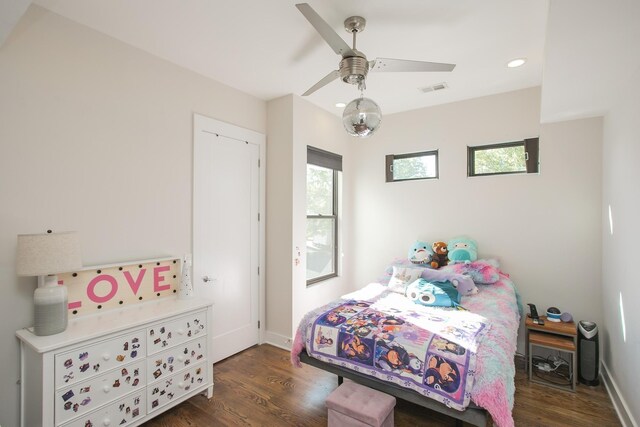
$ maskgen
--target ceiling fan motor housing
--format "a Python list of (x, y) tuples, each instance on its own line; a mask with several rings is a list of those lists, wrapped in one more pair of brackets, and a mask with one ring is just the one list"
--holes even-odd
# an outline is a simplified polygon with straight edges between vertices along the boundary
[(354, 56), (352, 57), (347, 57), (342, 59), (339, 65), (340, 75), (341, 78), (344, 82), (356, 85), (361, 83), (366, 78), (369, 67), (369, 64), (366, 57)]

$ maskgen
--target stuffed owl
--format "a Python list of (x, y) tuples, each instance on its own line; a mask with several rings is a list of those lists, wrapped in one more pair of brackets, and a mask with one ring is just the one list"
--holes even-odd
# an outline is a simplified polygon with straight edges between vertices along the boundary
[(477, 260), (477, 245), (476, 241), (467, 237), (458, 237), (450, 240), (447, 244), (449, 250), (448, 255), (449, 263), (468, 263)]

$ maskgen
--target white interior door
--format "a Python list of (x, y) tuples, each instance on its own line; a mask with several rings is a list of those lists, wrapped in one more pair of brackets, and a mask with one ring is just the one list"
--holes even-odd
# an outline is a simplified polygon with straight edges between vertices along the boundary
[(196, 119), (194, 133), (194, 212), (193, 235), (193, 278), (197, 294), (214, 302), (212, 333), (212, 347), (213, 363), (259, 343), (260, 298), (259, 281), (260, 247), (259, 241), (260, 173), (259, 163), (260, 144), (250, 140), (254, 132), (202, 117), (200, 130)]

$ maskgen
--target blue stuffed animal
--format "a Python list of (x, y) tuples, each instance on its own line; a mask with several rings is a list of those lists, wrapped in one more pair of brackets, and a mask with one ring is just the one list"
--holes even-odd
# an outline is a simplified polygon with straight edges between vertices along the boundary
[(450, 240), (447, 244), (449, 252), (448, 255), (449, 263), (468, 263), (477, 260), (477, 245), (476, 241), (467, 237), (458, 237)]
[(433, 256), (431, 245), (425, 242), (416, 241), (412, 247), (409, 250), (407, 258), (413, 263), (422, 265), (429, 266)]
[(427, 306), (454, 307), (458, 306), (460, 301), (460, 294), (450, 282), (430, 282), (424, 279), (419, 279), (408, 285), (405, 291), (405, 296), (417, 304)]

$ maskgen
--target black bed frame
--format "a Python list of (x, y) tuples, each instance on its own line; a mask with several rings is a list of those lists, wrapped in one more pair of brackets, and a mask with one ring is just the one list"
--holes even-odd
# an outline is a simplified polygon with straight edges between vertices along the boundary
[(426, 397), (414, 391), (402, 388), (392, 383), (384, 382), (376, 378), (367, 376), (361, 373), (344, 368), (315, 359), (311, 357), (303, 350), (300, 354), (300, 360), (302, 362), (334, 374), (338, 376), (338, 383), (341, 384), (343, 378), (347, 378), (367, 387), (378, 390), (404, 400), (448, 416), (454, 418), (456, 422), (456, 427), (462, 427), (462, 421), (479, 427), (492, 426), (492, 419), (486, 410), (472, 403), (471, 402), (465, 411), (460, 411), (452, 409), (437, 401)]

